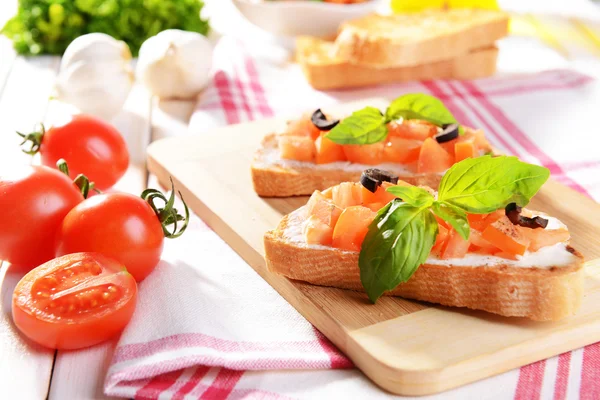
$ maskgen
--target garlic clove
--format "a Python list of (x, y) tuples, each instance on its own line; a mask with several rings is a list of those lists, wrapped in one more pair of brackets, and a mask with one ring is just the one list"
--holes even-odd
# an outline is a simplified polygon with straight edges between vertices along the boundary
[(149, 90), (153, 94), (161, 98), (190, 98), (196, 96), (207, 84), (209, 80), (213, 53), (211, 44), (205, 37), (197, 33), (171, 29), (162, 32), (144, 42), (140, 50), (136, 71), (137, 77)]

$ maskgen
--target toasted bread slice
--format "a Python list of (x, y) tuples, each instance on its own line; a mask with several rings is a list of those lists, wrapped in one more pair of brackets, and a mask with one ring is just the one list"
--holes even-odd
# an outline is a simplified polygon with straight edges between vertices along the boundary
[(280, 159), (276, 134), (269, 134), (263, 140), (261, 147), (256, 153), (251, 167), (251, 171), (254, 188), (257, 194), (264, 197), (286, 197), (311, 194), (316, 190), (322, 190), (346, 181), (353, 182), (359, 180), (363, 170), (370, 167), (382, 168), (398, 174), (399, 179), (415, 185), (437, 187), (444, 174), (420, 174), (412, 173), (400, 164), (382, 164), (378, 166), (368, 166), (350, 163), (349, 161), (326, 164), (319, 164)]
[(334, 57), (359, 65), (379, 67), (396, 67), (422, 65), (458, 57), (476, 49), (488, 47), (508, 33), (508, 17), (504, 12), (478, 9), (453, 9), (449, 10), (429, 10), (414, 14), (370, 15), (342, 24), (332, 50)]
[(467, 80), (492, 76), (496, 71), (496, 65), (498, 49), (492, 46), (462, 54), (450, 59), (417, 66), (387, 67), (381, 68), (352, 64), (342, 59), (332, 56), (333, 42), (328, 42), (317, 38), (304, 36), (296, 39), (296, 58), (302, 69), (310, 85), (314, 88), (320, 90), (327, 90), (359, 87), (398, 82), (418, 80), (449, 79)]
[[(505, 316), (527, 317), (538, 321), (557, 320), (574, 314), (580, 305), (583, 291), (583, 256), (566, 243), (558, 256), (551, 260), (557, 263), (552, 266), (528, 267), (516, 266), (508, 260), (504, 263), (490, 263), (489, 259), (480, 265), (453, 265), (452, 260), (445, 261), (439, 260), (421, 265), (409, 280), (386, 294), (450, 306), (483, 310)], [(301, 208), (284, 217), (276, 229), (265, 234), (264, 239), (266, 263), (270, 271), (295, 279), (318, 285), (363, 291), (358, 264), (359, 253), (324, 246), (308, 245), (302, 240), (302, 224), (306, 216), (305, 208)]]

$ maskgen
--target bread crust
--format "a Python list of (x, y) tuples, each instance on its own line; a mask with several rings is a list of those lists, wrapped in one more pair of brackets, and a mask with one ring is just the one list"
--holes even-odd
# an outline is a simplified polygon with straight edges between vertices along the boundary
[[(549, 268), (522, 268), (506, 265), (465, 267), (461, 266), (423, 264), (406, 283), (402, 283), (395, 289), (385, 294), (450, 306), (482, 310), (505, 316), (525, 317), (539, 321), (558, 320), (574, 314), (580, 306), (583, 289), (583, 256), (569, 245), (568, 250), (575, 255), (577, 261), (568, 266)], [(358, 264), (359, 252), (350, 252), (328, 247), (310, 248), (305, 244), (290, 241), (282, 233), (291, 224), (302, 223), (289, 218), (298, 218), (291, 214), (284, 217), (277, 228), (265, 234), (264, 239), (266, 264), (269, 270), (295, 280), (305, 281), (317, 285), (363, 291)]]
[(508, 16), (500, 11), (482, 10), (453, 9), (446, 11), (430, 10), (414, 14), (400, 14), (387, 16), (371, 15), (347, 22), (341, 25), (332, 53), (336, 57), (357, 65), (379, 67), (397, 67), (421, 65), (444, 60), (448, 60), (475, 49), (488, 46), (508, 34)]
[[(287, 197), (313, 194), (314, 190), (324, 190), (341, 182), (350, 182), (359, 181), (362, 170), (350, 170), (342, 168), (326, 168), (316, 164), (300, 165), (295, 164), (284, 166), (277, 165), (267, 159), (267, 152), (277, 149), (277, 134), (269, 134), (263, 140), (261, 147), (256, 152), (251, 168), (251, 173), (254, 189), (259, 196), (266, 197)], [(442, 174), (403, 174), (398, 178), (414, 185), (422, 185), (432, 187), (438, 187)]]
[(498, 49), (492, 46), (461, 54), (451, 59), (413, 66), (405, 66), (377, 67), (354, 64), (331, 56), (332, 42), (327, 42), (317, 38), (309, 37), (299, 37), (296, 41), (296, 59), (301, 66), (307, 80), (312, 87), (319, 90), (327, 90), (351, 88), (398, 82), (419, 80), (450, 79), (466, 80), (483, 78), (493, 75), (496, 71)]

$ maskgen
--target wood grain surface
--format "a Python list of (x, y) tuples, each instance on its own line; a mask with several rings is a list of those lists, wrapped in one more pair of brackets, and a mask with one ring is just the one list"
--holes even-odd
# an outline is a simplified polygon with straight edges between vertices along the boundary
[[(362, 293), (295, 282), (267, 271), (264, 263), (263, 233), (276, 226), (282, 216), (304, 204), (307, 198), (262, 199), (254, 193), (250, 177), (250, 161), (263, 136), (277, 129), (284, 121), (278, 118), (223, 128), (197, 136), (172, 138), (153, 143), (148, 150), (148, 168), (164, 185), (172, 178), (191, 208), (205, 221), (268, 282), (285, 298), (353, 360), (361, 370), (383, 388), (402, 395), (420, 395), (434, 393), (490, 376), (600, 340), (600, 310), (597, 306), (600, 296), (600, 264), (592, 261), (586, 265), (586, 290), (582, 308), (576, 316), (556, 323), (539, 323), (516, 318), (505, 318), (485, 313), (433, 306), (399, 298), (383, 297), (373, 306)], [(600, 223), (600, 205), (560, 184), (550, 180), (532, 202), (531, 208), (544, 211), (563, 220), (570, 228), (574, 244), (590, 261), (600, 256), (600, 245), (597, 240)], [(362, 106), (354, 103), (329, 111), (340, 112)], [(379, 104), (379, 99), (368, 99), (364, 104)]]

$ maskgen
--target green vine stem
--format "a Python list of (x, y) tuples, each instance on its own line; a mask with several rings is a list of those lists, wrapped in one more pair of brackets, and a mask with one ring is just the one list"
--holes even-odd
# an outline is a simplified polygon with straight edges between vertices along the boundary
[[(79, 174), (72, 182), (79, 188), (84, 199), (87, 199), (90, 190), (94, 190), (97, 193), (103, 193), (95, 188), (94, 182), (90, 182), (88, 178), (83, 174)], [(69, 169), (67, 163), (64, 159), (59, 159), (56, 164), (57, 168), (63, 173), (69, 177)]]
[[(175, 196), (174, 184), (172, 178), (170, 178), (171, 184), (171, 194), (168, 200), (163, 193), (155, 189), (147, 189), (142, 192), (141, 197), (144, 200), (149, 204), (156, 214), (161, 224), (165, 238), (176, 238), (182, 235), (188, 225), (190, 217), (189, 210), (180, 192), (178, 192), (185, 209), (185, 216), (180, 215), (174, 206)], [(160, 199), (164, 204), (161, 209), (155, 203), (155, 199)], [(178, 228), (178, 222), (184, 221), (183, 225)], [(172, 225), (172, 230), (168, 229), (168, 225)]]
[(26, 134), (17, 131), (16, 133), (24, 140), (18, 145), (22, 146), (29, 142), (30, 142), (30, 149), (22, 149), (23, 152), (29, 155), (34, 155), (38, 153), (40, 149), (42, 142), (44, 136), (46, 131), (44, 125), (40, 123), (40, 129), (30, 133)]

